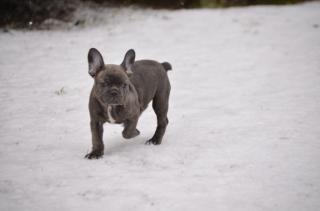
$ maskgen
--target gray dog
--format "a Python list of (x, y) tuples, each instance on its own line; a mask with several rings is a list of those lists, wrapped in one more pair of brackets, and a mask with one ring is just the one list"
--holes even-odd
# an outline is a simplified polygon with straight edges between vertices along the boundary
[(157, 116), (157, 127), (155, 133), (151, 139), (146, 142), (146, 144), (160, 145), (168, 123), (167, 113), (170, 90), (170, 83), (167, 75), (167, 71), (172, 69), (171, 65), (167, 62), (161, 63), (151, 60), (143, 60), (135, 61), (135, 52), (131, 49), (127, 52), (121, 65), (109, 64), (105, 65), (101, 54), (97, 49), (91, 48), (88, 53), (89, 73), (94, 79), (94, 84), (90, 96), (89, 103), (91, 134), (92, 132), (92, 151), (85, 156), (87, 159), (99, 158), (104, 154), (103, 135), (103, 124), (106, 122), (119, 124), (123, 123), (124, 129), (122, 133), (123, 137), (127, 139), (135, 137), (140, 133), (136, 128), (138, 120), (141, 114), (147, 107), (150, 101), (153, 101), (153, 108)]

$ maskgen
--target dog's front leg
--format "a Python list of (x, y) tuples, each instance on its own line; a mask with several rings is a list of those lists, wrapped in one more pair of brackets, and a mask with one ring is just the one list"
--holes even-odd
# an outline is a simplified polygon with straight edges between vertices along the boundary
[(103, 156), (104, 151), (103, 138), (103, 125), (102, 123), (97, 121), (91, 120), (90, 124), (92, 136), (92, 151), (85, 156), (86, 158), (90, 159), (94, 158), (97, 159)]
[(138, 120), (139, 117), (134, 117), (134, 118), (126, 120), (125, 119), (124, 125), (124, 129), (122, 133), (122, 134), (125, 139), (128, 139), (133, 138), (139, 135), (140, 134), (139, 130), (136, 129), (137, 124)]

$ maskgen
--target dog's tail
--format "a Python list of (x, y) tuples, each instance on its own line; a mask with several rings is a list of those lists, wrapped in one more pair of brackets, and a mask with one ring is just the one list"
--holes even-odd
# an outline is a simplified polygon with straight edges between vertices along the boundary
[(172, 70), (172, 68), (171, 64), (167, 62), (162, 62), (164, 63), (161, 63), (164, 68), (166, 71), (166, 72), (170, 70)]

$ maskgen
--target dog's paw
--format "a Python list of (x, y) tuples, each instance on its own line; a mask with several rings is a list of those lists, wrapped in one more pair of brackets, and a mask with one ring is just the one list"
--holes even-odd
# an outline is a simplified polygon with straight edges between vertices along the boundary
[(147, 145), (152, 145), (150, 144), (156, 145), (160, 145), (161, 143), (162, 142), (156, 139), (152, 138), (145, 143)]
[(140, 131), (136, 129), (134, 130), (136, 131), (130, 132), (129, 132), (125, 130), (122, 132), (123, 137), (126, 139), (130, 139), (135, 137), (139, 135), (140, 133)]
[(94, 150), (89, 153), (85, 155), (85, 158), (90, 159), (98, 159), (102, 157), (103, 155), (103, 150)]

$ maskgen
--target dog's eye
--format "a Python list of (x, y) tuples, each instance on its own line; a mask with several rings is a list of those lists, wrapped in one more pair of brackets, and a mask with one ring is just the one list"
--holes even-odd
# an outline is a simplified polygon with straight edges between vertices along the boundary
[(102, 83), (101, 84), (102, 87), (107, 87), (108, 85), (108, 84), (104, 82)]

